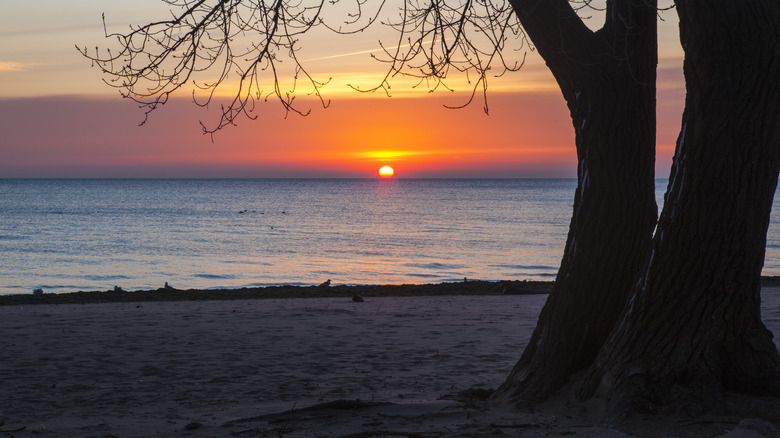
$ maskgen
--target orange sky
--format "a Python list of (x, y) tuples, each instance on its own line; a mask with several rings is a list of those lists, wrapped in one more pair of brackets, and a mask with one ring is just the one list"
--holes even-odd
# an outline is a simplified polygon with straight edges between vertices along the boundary
[[(379, 71), (364, 50), (376, 47), (376, 40), (350, 38), (350, 46), (336, 46), (339, 52), (311, 60), (320, 75), (335, 78), (323, 92), (332, 102), (327, 110), (312, 104), (313, 112), (306, 118), (291, 113), (287, 118), (277, 102), (262, 103), (258, 121), (240, 120), (238, 127), (228, 127), (211, 139), (201, 134), (198, 119), (211, 123), (219, 114), (194, 107), (188, 98), (175, 99), (152, 115), (147, 126), (137, 127), (144, 114), (131, 102), (120, 100), (115, 91), (101, 83), (99, 73), (72, 48), (74, 43), (101, 36), (100, 10), (108, 8), (107, 16), (115, 22), (131, 13), (134, 23), (145, 18), (143, 7), (159, 7), (157, 0), (139, 0), (130, 11), (118, 11), (128, 4), (75, 0), (67, 9), (52, 0), (41, 0), (52, 8), (34, 9), (31, 3), (14, 3), (0, 18), (0, 85), (0, 122), (0, 177), (372, 177), (383, 164), (393, 166), (398, 177), (576, 177), (576, 159), (571, 122), (564, 102), (543, 62), (533, 52), (522, 70), (491, 81), (488, 97), (490, 116), (484, 114), (480, 98), (465, 109), (451, 110), (443, 107), (465, 103), (468, 90), (461, 87), (462, 94), (414, 92), (394, 84), (394, 97), (345, 92), (345, 84), (374, 84)], [(659, 86), (658, 176), (668, 175), (673, 145), (679, 128), (683, 99), (680, 52), (670, 34), (674, 23), (662, 22)], [(333, 44), (314, 44), (309, 53), (320, 53)], [(17, 43), (24, 35), (28, 46)], [(664, 13), (667, 19), (674, 16), (674, 11)]]
[(8, 176), (64, 176), (84, 173), (93, 176), (272, 176), (373, 176), (382, 165), (392, 165), (398, 177), (450, 176), (518, 176), (570, 175), (575, 166), (572, 131), (563, 100), (547, 94), (490, 96), (491, 116), (486, 116), (478, 104), (458, 110), (444, 108), (441, 100), (412, 98), (338, 99), (327, 109), (315, 108), (307, 118), (291, 114), (285, 119), (278, 106), (269, 104), (259, 120), (243, 122), (238, 128), (228, 128), (216, 134), (214, 143), (200, 133), (197, 121), (200, 115), (207, 121), (215, 113), (199, 114), (187, 100), (173, 102), (141, 128), (134, 125), (142, 118), (135, 108), (125, 102), (105, 99), (45, 98), (1, 101), (0, 108), (7, 115), (0, 124), (5, 125), (4, 151), (9, 159), (0, 164), (0, 171)]
[[(397, 177), (572, 177), (576, 175), (573, 129), (563, 99), (556, 93), (497, 93), (489, 96), (490, 115), (485, 115), (479, 103), (457, 110), (444, 108), (442, 99), (400, 98), (359, 99), (339, 98), (327, 110), (316, 106), (307, 118), (292, 114), (285, 118), (278, 105), (265, 105), (259, 119), (224, 129), (215, 135), (214, 142), (201, 134), (198, 119), (213, 120), (214, 112), (200, 112), (186, 99), (174, 101), (153, 115), (146, 126), (137, 126), (143, 115), (132, 103), (110, 99), (70, 97), (0, 100), (3, 160), (0, 164), (0, 175), (7, 177), (308, 177), (371, 177), (383, 165), (393, 166)], [(672, 116), (658, 148), (659, 175), (667, 172), (676, 131)]]

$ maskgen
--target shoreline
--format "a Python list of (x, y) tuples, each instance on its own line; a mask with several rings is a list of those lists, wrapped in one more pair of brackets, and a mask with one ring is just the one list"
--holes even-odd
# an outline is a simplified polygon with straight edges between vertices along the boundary
[[(426, 296), (479, 296), (548, 294), (554, 285), (554, 281), (509, 280), (505, 281), (472, 280), (460, 282), (384, 285), (295, 286), (291, 285), (216, 289), (165, 289), (126, 291), (122, 290), (90, 291), (82, 291), (61, 293), (19, 294), (0, 295), (0, 306), (48, 304), (77, 304), (123, 302), (217, 301), (226, 300), (308, 298), (359, 298)], [(780, 276), (762, 276), (761, 287), (780, 287)]]
[(20, 294), (0, 295), (0, 306), (44, 304), (75, 304), (125, 302), (214, 301), (218, 300), (308, 298), (400, 297), (409, 296), (454, 296), (521, 295), (548, 294), (554, 281), (529, 281), (523, 280), (495, 281), (472, 280), (461, 282), (390, 285), (344, 285), (322, 286), (294, 286), (290, 285), (243, 288), (213, 289), (166, 289), (126, 291), (122, 290), (92, 291), (84, 291), (60, 293)]

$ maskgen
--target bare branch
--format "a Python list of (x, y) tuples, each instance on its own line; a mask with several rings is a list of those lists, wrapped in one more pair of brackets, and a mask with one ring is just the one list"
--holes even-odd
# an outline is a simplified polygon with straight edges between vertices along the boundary
[(417, 86), (424, 86), (431, 92), (441, 89), (452, 90), (445, 81), (453, 74), (476, 78), (469, 81), (472, 88), (471, 97), (463, 104), (452, 108), (460, 108), (469, 104), (479, 90), (484, 99), (484, 110), (488, 110), (486, 94), (490, 72), (499, 77), (509, 71), (516, 71), (523, 65), (525, 58), (522, 54), (517, 61), (509, 61), (505, 51), (508, 40), (519, 41), (518, 49), (531, 49), (530, 45), (510, 5), (502, 1), (474, 0), (447, 1), (443, 0), (407, 0), (398, 19), (383, 23), (395, 29), (399, 35), (398, 43), (390, 49), (385, 48), (382, 57), (376, 58), (388, 65), (387, 73), (381, 83), (373, 88), (358, 90), (366, 92), (381, 90), (389, 95), (389, 81), (397, 75), (418, 79)]
[[(277, 100), (287, 112), (306, 115), (310, 110), (298, 107), (294, 97), (302, 93), (315, 97), (324, 108), (330, 104), (321, 91), (331, 80), (316, 79), (298, 56), (302, 37), (316, 27), (342, 35), (359, 33), (378, 23), (395, 31), (397, 36), (392, 43), (379, 41), (380, 53), (370, 55), (384, 65), (385, 73), (378, 83), (368, 88), (348, 85), (361, 92), (390, 92), (392, 79), (401, 77), (416, 80), (414, 87), (433, 92), (438, 90), (453, 91), (448, 82), (453, 77), (465, 78), (471, 88), (470, 98), (457, 108), (470, 104), (478, 93), (483, 96), (485, 112), (488, 108), (486, 96), (489, 79), (521, 69), (527, 50), (534, 50), (509, 2), (502, 0), (351, 0), (161, 0), (171, 8), (168, 19), (131, 27), (127, 32), (110, 33), (103, 17), (105, 37), (116, 44), (100, 49), (77, 48), (106, 74), (106, 84), (119, 89), (122, 96), (138, 103), (145, 113), (143, 125), (151, 112), (165, 104), (172, 95), (191, 90), (193, 102), (206, 108), (219, 100), (221, 116), (212, 127), (201, 123), (204, 133), (211, 134), (228, 125), (235, 125), (240, 118), (256, 119), (257, 101)], [(600, 10), (589, 0), (570, 0), (576, 11)]]
[[(106, 37), (117, 42), (118, 50), (96, 48), (94, 52), (79, 48), (82, 54), (93, 61), (107, 76), (106, 83), (118, 89), (123, 96), (136, 102), (144, 109), (146, 116), (169, 100), (170, 96), (192, 86), (192, 96), (197, 105), (205, 107), (227, 95), (232, 100), (221, 107), (222, 115), (216, 125), (209, 127), (202, 123), (204, 132), (210, 134), (228, 125), (234, 125), (240, 117), (256, 118), (255, 107), (256, 100), (276, 98), (288, 112), (307, 113), (293, 105), (299, 77), (310, 85), (309, 94), (315, 95), (324, 106), (328, 106), (321, 94), (321, 89), (328, 81), (316, 81), (296, 58), (298, 38), (312, 28), (324, 24), (320, 16), (325, 7), (339, 2), (321, 0), (163, 0), (172, 8), (169, 19), (131, 27), (127, 33), (108, 33), (104, 18)], [(287, 78), (286, 70), (294, 74), (292, 90), (283, 90), (282, 84)], [(292, 68), (280, 71), (279, 67), (285, 59), (292, 59)], [(269, 90), (264, 93), (262, 84), (270, 84)], [(366, 0), (350, 0), (360, 6)]]

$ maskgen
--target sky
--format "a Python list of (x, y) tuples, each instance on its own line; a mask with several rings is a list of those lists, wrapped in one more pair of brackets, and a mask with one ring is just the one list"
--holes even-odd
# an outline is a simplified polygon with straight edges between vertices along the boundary
[[(105, 14), (108, 31), (125, 31), (129, 26), (167, 18), (168, 7), (160, 0), (89, 0), (18, 2), (3, 0), (0, 22), (0, 177), (373, 177), (381, 166), (393, 166), (397, 177), (576, 177), (576, 159), (573, 130), (566, 105), (549, 71), (535, 52), (527, 52), (526, 63), (519, 71), (489, 78), (486, 115), (481, 97), (463, 109), (448, 109), (468, 101), (470, 86), (453, 80), (454, 91), (427, 92), (401, 80), (392, 81), (391, 95), (358, 93), (346, 85), (376, 86), (383, 74), (382, 64), (370, 58), (379, 46), (378, 39), (393, 39), (386, 28), (347, 37), (319, 34), (303, 40), (300, 57), (315, 77), (331, 80), (322, 90), (329, 107), (299, 93), (300, 108), (311, 111), (307, 117), (286, 113), (277, 102), (269, 101), (257, 106), (257, 120), (242, 119), (212, 136), (203, 135), (198, 121), (213, 125), (219, 115), (218, 108), (199, 108), (192, 104), (190, 88), (153, 113), (143, 127), (144, 113), (134, 102), (122, 99), (117, 90), (103, 83), (104, 76), (74, 46), (107, 47), (101, 16)], [(659, 33), (657, 177), (667, 177), (684, 102), (684, 84), (675, 10), (660, 12)], [(600, 27), (596, 14), (587, 24)]]

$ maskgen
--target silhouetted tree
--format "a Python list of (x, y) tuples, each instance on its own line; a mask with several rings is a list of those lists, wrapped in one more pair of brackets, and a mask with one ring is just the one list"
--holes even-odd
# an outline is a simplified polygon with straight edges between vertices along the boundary
[(676, 0), (685, 57), (686, 102), (666, 199), (653, 243), (652, 256), (634, 296), (580, 391), (582, 396), (598, 395), (608, 398), (615, 409), (651, 410), (662, 404), (706, 406), (724, 397), (725, 391), (780, 396), (780, 357), (760, 314), (760, 280), (771, 207), (780, 169), (780, 18), (780, 2), (731, 0), (718, 3), (717, 8), (705, 0)]
[(498, 392), (497, 397), (509, 397), (517, 403), (537, 401), (555, 391), (575, 373), (590, 365), (620, 315), (647, 255), (657, 214), (654, 191), (655, 105), (657, 49), (656, 2), (614, 0), (607, 2), (606, 23), (594, 33), (584, 25), (569, 3), (563, 0), (531, 1), (511, 1), (525, 29), (554, 75), (570, 110), (575, 132), (578, 161), (578, 182), (572, 219), (563, 257), (554, 287), (543, 309), (530, 341), (510, 376)]
[[(751, 394), (780, 396), (780, 356), (760, 315), (760, 279), (765, 253), (766, 234), (780, 166), (780, 64), (780, 3), (756, 1), (726, 1), (714, 6), (704, 0), (677, 0), (682, 45), (685, 51), (686, 104), (664, 206), (653, 241), (652, 250), (624, 312), (594, 361), (585, 371), (567, 376), (578, 398), (605, 398), (612, 415), (635, 411), (683, 408), (702, 413), (722, 403), (728, 391)], [(529, 397), (523, 386), (523, 359), (495, 396), (523, 404)], [(589, 318), (572, 310), (572, 317)], [(601, 315), (590, 315), (594, 324)]]

